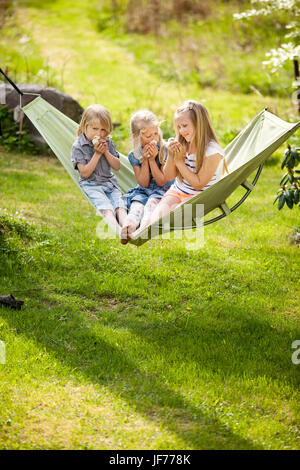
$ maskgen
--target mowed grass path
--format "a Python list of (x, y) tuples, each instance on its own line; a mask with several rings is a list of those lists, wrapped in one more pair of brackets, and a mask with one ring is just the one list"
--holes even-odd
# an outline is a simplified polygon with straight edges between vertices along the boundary
[[(299, 248), (289, 243), (290, 227), (297, 224), (297, 211), (279, 211), (272, 205), (274, 187), (281, 171), (266, 167), (251, 197), (237, 212), (205, 230), (205, 246), (198, 251), (186, 251), (182, 241), (154, 240), (140, 248), (120, 245), (118, 240), (99, 240), (95, 234), (99, 219), (56, 160), (48, 158), (28, 157), (0, 152), (1, 208), (6, 207), (8, 212), (1, 212), (0, 225), (1, 235), (0, 292), (26, 300), (22, 311), (0, 308), (0, 340), (5, 341), (7, 362), (1, 366), (0, 448), (131, 449), (299, 449), (299, 366), (292, 363), (292, 341), (300, 338), (298, 292)], [(18, 220), (15, 210), (32, 225)]]
[[(27, 0), (27, 7), (18, 7), (16, 11), (16, 20), (24, 35), (31, 39), (28, 48), (34, 42), (34, 50), (39, 50), (40, 54), (50, 66), (52, 71), (56, 72), (58, 81), (63, 83), (64, 91), (74, 97), (85, 107), (95, 102), (100, 103), (110, 109), (114, 122), (121, 122), (127, 129), (129, 125), (129, 117), (137, 109), (149, 108), (158, 115), (159, 119), (166, 120), (169, 127), (173, 125), (173, 115), (175, 110), (185, 99), (192, 98), (201, 101), (208, 107), (219, 136), (227, 132), (240, 130), (259, 112), (265, 107), (269, 107), (283, 118), (287, 117), (290, 102), (281, 98), (274, 98), (254, 95), (248, 95), (213, 89), (201, 89), (195, 85), (187, 85), (183, 82), (162, 79), (152, 74), (136, 60), (133, 53), (125, 47), (118, 46), (97, 31), (95, 21), (99, 7), (98, 2), (85, 0), (80, 1), (62, 0), (43, 3)], [(122, 152), (129, 152), (131, 143), (127, 141), (120, 143)], [(149, 48), (153, 48), (153, 44), (149, 41)]]

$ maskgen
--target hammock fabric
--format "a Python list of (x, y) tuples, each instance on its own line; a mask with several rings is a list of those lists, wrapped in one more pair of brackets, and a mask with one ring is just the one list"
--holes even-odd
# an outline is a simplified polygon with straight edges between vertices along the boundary
[[(224, 217), (233, 211), (226, 205), (226, 199), (241, 185), (250, 192), (253, 188), (254, 184), (246, 180), (253, 171), (261, 166), (268, 157), (300, 127), (300, 123), (289, 123), (280, 119), (266, 110), (262, 110), (225, 149), (225, 158), (229, 173), (212, 186), (187, 201), (184, 205), (192, 204), (192, 219), (189, 226), (176, 226), (177, 215), (182, 211), (182, 205), (169, 214), (143, 230), (137, 237), (129, 241), (138, 246), (160, 234), (179, 229), (189, 229), (199, 227), (199, 220), (197, 220), (196, 205), (204, 204), (204, 215), (220, 207)], [(38, 130), (79, 188), (78, 173), (73, 167), (71, 161), (71, 148), (76, 136), (78, 124), (66, 116), (39, 96), (22, 108), (24, 112)], [(137, 185), (133, 170), (128, 160), (124, 155), (120, 154), (121, 169), (115, 173), (119, 184), (123, 192)]]

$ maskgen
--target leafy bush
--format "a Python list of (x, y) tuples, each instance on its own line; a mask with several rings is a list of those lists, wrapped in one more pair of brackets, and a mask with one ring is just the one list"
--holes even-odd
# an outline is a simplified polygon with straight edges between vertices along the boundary
[(196, 2), (193, 0), (165, 0), (163, 3), (158, 0), (126, 0), (119, 1), (115, 0), (102, 0), (100, 4), (97, 23), (100, 32), (112, 27), (117, 29), (121, 27), (128, 33), (133, 33), (146, 34), (153, 33), (159, 36), (162, 27), (167, 22), (174, 19), (180, 23), (186, 23), (190, 17), (199, 18), (204, 18), (211, 12), (213, 3), (212, 0), (205, 2)]
[(11, 151), (28, 154), (37, 154), (37, 150), (35, 145), (32, 139), (29, 135), (25, 124), (23, 124), (23, 128), (20, 132), (19, 128), (19, 124), (14, 121), (13, 116), (13, 111), (4, 106), (0, 106), (0, 119), (1, 125), (2, 135), (0, 135), (0, 145), (7, 151)]
[(282, 209), (285, 203), (291, 209), (298, 204), (300, 208), (299, 202), (300, 198), (300, 186), (299, 184), (300, 176), (296, 176), (300, 174), (300, 170), (294, 170), (295, 166), (296, 168), (300, 162), (300, 148), (296, 148), (292, 149), (290, 145), (285, 151), (281, 166), (282, 170), (286, 166), (287, 172), (283, 176), (280, 182), (280, 187), (276, 197), (274, 203), (278, 200), (278, 210)]
[(299, 57), (300, 51), (299, 41), (300, 37), (299, 32), (299, 11), (298, 0), (289, 0), (284, 2), (281, 0), (252, 0), (252, 4), (258, 8), (252, 8), (244, 12), (235, 14), (235, 18), (239, 20), (243, 19), (247, 19), (255, 17), (270, 17), (274, 22), (274, 27), (278, 19), (277, 15), (280, 13), (285, 16), (285, 27), (286, 31), (284, 37), (283, 43), (277, 48), (273, 48), (265, 55), (270, 59), (262, 63), (272, 67), (272, 72), (277, 71), (286, 62), (288, 62), (294, 58)]

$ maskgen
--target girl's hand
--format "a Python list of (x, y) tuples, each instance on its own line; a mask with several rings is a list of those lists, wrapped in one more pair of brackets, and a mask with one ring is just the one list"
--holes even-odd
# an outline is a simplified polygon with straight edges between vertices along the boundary
[(170, 139), (169, 139), (168, 150), (168, 157), (173, 158), (174, 158), (176, 149), (177, 147), (177, 143), (173, 138), (171, 142), (170, 143)]
[(178, 144), (175, 149), (174, 158), (175, 163), (181, 162), (185, 162), (186, 152), (186, 151), (185, 147), (178, 143)]
[(152, 142), (149, 145), (148, 155), (149, 160), (154, 160), (158, 154), (158, 149), (156, 143)]
[(143, 147), (142, 152), (143, 161), (148, 161), (151, 156), (151, 149), (150, 144), (147, 144)]
[(177, 161), (184, 161), (186, 152), (185, 147), (179, 143), (179, 142), (174, 139), (169, 139), (168, 152), (168, 156), (169, 156), (174, 159), (175, 163)]
[(169, 154), (171, 158), (174, 158), (176, 153), (177, 152), (178, 152), (181, 147), (182, 147), (180, 143), (173, 138), (170, 138), (168, 141), (168, 156)]

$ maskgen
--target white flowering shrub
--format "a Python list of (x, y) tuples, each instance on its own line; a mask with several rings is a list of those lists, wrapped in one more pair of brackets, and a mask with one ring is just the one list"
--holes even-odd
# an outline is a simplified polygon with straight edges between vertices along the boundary
[(286, 14), (290, 22), (285, 26), (286, 30), (285, 38), (287, 42), (282, 44), (276, 49), (272, 49), (266, 54), (267, 60), (263, 62), (263, 65), (271, 67), (273, 73), (283, 66), (288, 60), (292, 60), (300, 57), (300, 47), (299, 43), (300, 35), (300, 0), (252, 0), (251, 3), (257, 8), (250, 9), (244, 12), (234, 14), (234, 18), (238, 20), (247, 19), (256, 16), (268, 16), (282, 12)]

